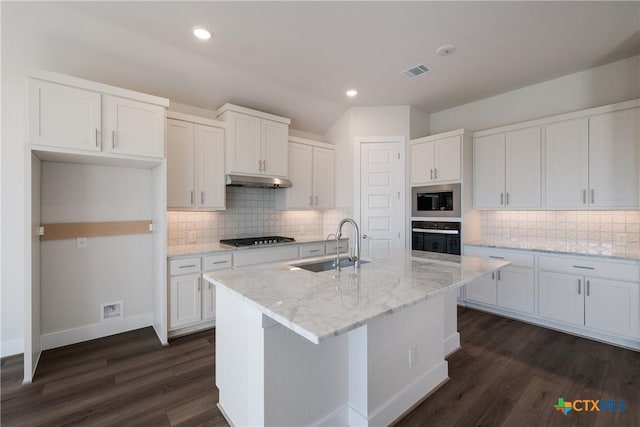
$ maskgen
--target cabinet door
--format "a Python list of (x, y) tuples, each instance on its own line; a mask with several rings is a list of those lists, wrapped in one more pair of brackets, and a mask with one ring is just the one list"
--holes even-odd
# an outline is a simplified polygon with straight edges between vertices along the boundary
[(597, 115), (589, 118), (589, 168), (590, 206), (600, 208), (636, 208), (640, 205), (639, 200), (640, 172), (640, 129), (639, 113), (640, 109), (636, 108)]
[(541, 271), (539, 275), (539, 307), (540, 317), (548, 319), (560, 321), (577, 325), (584, 325), (584, 294), (585, 288), (584, 277), (572, 275), (551, 272)]
[(456, 136), (436, 141), (434, 143), (434, 155), (435, 159), (434, 178), (437, 181), (446, 181), (461, 180), (461, 136)]
[(292, 187), (285, 190), (287, 193), (287, 208), (293, 208), (306, 209), (310, 208), (314, 205), (312, 180), (313, 154), (313, 150), (311, 146), (292, 142), (289, 145), (289, 178), (292, 183)]
[(101, 95), (97, 93), (38, 80), (29, 80), (29, 143), (34, 144), (94, 151), (101, 151), (100, 133), (101, 129)]
[(335, 204), (335, 154), (334, 150), (315, 147), (313, 149), (313, 167), (314, 207), (321, 209), (330, 209), (334, 208)]
[(475, 138), (474, 143), (474, 207), (479, 209), (488, 208), (501, 208), (504, 204), (505, 178), (505, 134), (497, 134)]
[(505, 182), (506, 186), (505, 203), (506, 208), (536, 208), (541, 206), (541, 128), (535, 127), (506, 133), (506, 151)]
[(205, 289), (204, 288), (203, 297), (202, 303), (203, 305), (202, 319), (204, 320), (215, 319), (216, 313), (216, 291), (215, 287), (212, 283), (204, 281), (202, 278)]
[(226, 149), (227, 161), (226, 167), (229, 172), (234, 173), (245, 173), (256, 174), (260, 173), (261, 166), (258, 162), (262, 160), (261, 155), (261, 120), (255, 117), (229, 112), (229, 117), (227, 130), (228, 142)]
[(621, 335), (638, 338), (640, 333), (639, 329), (640, 325), (639, 313), (640, 307), (640, 301), (639, 284), (627, 282), (592, 278), (586, 277), (585, 311), (585, 326)]
[(545, 127), (545, 198), (547, 207), (582, 208), (587, 207), (588, 177), (588, 160), (589, 156), (588, 139), (588, 119), (582, 118), (556, 123)]
[(433, 142), (424, 142), (411, 145), (411, 185), (417, 185), (427, 183), (433, 181), (433, 170), (435, 166), (434, 147)]
[(509, 309), (530, 314), (534, 314), (534, 273), (532, 269), (510, 266), (500, 270), (497, 282), (497, 305)]
[(281, 123), (262, 120), (262, 154), (263, 168), (262, 173), (273, 176), (288, 177), (288, 125)]
[(472, 301), (483, 303), (483, 304), (496, 305), (497, 297), (495, 273), (491, 273), (483, 276), (466, 285), (466, 299)]
[(194, 173), (194, 125), (186, 122), (171, 119), (167, 119), (167, 204), (169, 208), (189, 208), (194, 207), (195, 188)]
[(112, 96), (105, 96), (107, 131), (103, 138), (105, 150), (116, 153), (130, 155), (160, 158), (165, 158), (164, 142), (165, 114), (164, 107)]
[(203, 209), (213, 209), (220, 210), (225, 209), (226, 191), (225, 187), (224, 164), (224, 130), (222, 129), (208, 126), (196, 125), (196, 164), (197, 180), (196, 207)]
[(201, 320), (201, 281), (200, 274), (194, 274), (190, 275), (180, 276), (170, 278), (170, 319), (169, 328), (175, 328), (197, 322)]

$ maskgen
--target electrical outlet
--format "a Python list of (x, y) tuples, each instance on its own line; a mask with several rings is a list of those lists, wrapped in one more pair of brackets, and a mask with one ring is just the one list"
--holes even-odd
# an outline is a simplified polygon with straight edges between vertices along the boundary
[(409, 350), (408, 359), (409, 368), (413, 368), (416, 365), (417, 361), (417, 352), (416, 348), (413, 348)]
[(188, 235), (188, 239), (190, 243), (195, 243), (196, 241), (196, 232), (194, 231), (189, 231)]
[(79, 249), (83, 249), (88, 247), (88, 241), (87, 237), (78, 237), (77, 240), (77, 248)]

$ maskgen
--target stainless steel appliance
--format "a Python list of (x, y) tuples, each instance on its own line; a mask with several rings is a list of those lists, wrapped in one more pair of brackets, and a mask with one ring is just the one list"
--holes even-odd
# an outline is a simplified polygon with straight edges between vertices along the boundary
[(416, 187), (412, 187), (412, 217), (461, 217), (461, 185), (459, 184), (448, 184), (428, 186)]
[(460, 238), (461, 224), (457, 222), (412, 221), (412, 249), (416, 250), (445, 253), (459, 255), (461, 254), (461, 243)]
[(220, 240), (220, 244), (236, 247), (259, 246), (263, 246), (277, 244), (282, 243), (295, 242), (295, 239), (289, 237), (275, 236), (264, 236), (262, 237), (255, 237), (232, 239), (226, 239)]

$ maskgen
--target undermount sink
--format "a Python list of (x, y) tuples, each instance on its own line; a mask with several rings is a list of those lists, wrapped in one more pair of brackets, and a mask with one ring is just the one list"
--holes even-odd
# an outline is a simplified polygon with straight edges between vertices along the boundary
[[(336, 268), (335, 263), (335, 259), (334, 258), (323, 261), (313, 262), (296, 264), (292, 264), (292, 266), (307, 270), (313, 272), (322, 272), (334, 269)], [(354, 266), (354, 262), (349, 258), (340, 258), (339, 262), (340, 268), (346, 267), (350, 267)], [(365, 264), (370, 261), (360, 260), (360, 264)]]

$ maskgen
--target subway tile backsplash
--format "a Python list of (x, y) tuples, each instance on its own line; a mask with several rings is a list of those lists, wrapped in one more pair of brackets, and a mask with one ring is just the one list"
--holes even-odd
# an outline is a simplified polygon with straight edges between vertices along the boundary
[[(280, 235), (299, 238), (308, 237), (320, 237), (335, 232), (335, 228), (344, 211), (281, 211), (275, 209), (275, 191), (283, 190), (228, 187), (226, 192), (227, 210), (215, 212), (193, 212), (169, 211), (167, 216), (168, 228), (168, 246), (214, 243), (221, 239), (267, 235)], [(339, 218), (332, 224), (334, 217)], [(195, 236), (195, 241), (189, 238)]]
[(481, 240), (488, 242), (507, 242), (551, 247), (560, 250), (581, 253), (621, 256), (627, 256), (640, 253), (640, 210), (629, 211), (485, 211), (481, 213)]

